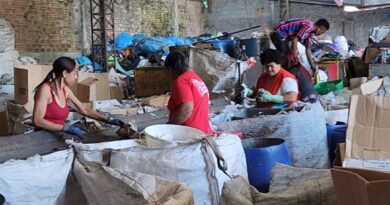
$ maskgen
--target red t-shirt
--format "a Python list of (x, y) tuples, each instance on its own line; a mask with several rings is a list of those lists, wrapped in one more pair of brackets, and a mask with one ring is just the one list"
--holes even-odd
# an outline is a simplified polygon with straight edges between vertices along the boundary
[(191, 127), (196, 128), (202, 131), (206, 134), (213, 134), (209, 122), (208, 113), (209, 115), (209, 92), (206, 85), (203, 81), (196, 73), (191, 70), (188, 70), (180, 75), (173, 83), (171, 93), (172, 93), (168, 103), (168, 108), (170, 112), (169, 119), (173, 116), (176, 111), (181, 103), (188, 102), (193, 102), (194, 106), (193, 111), (191, 115), (182, 125)]

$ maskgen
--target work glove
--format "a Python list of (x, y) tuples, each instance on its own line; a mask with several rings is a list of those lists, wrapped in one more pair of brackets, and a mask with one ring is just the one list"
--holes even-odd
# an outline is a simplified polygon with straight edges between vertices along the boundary
[(249, 97), (253, 95), (253, 90), (249, 88), (248, 87), (245, 83), (243, 83), (240, 85), (244, 88), (243, 89), (241, 93), (242, 97), (244, 98)]
[(260, 89), (259, 92), (257, 99), (258, 102), (266, 103), (270, 102), (275, 103), (283, 103), (283, 96), (279, 95), (272, 95), (269, 91), (262, 89)]
[(123, 127), (125, 123), (121, 120), (119, 119), (117, 119), (110, 117), (107, 119), (107, 123), (113, 125), (121, 127)]
[(79, 137), (80, 139), (84, 139), (85, 132), (81, 129), (77, 127), (74, 127), (65, 125), (63, 129), (63, 131), (71, 135), (75, 135)]

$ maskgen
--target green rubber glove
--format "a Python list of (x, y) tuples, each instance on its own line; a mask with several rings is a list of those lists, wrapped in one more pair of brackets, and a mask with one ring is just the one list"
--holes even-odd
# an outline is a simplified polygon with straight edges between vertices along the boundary
[(258, 101), (265, 103), (269, 102), (278, 103), (283, 103), (283, 96), (279, 95), (273, 95), (268, 92), (268, 93), (263, 94), (258, 97)]
[(253, 95), (253, 90), (249, 88), (248, 88), (246, 84), (242, 83), (241, 86), (243, 87), (242, 96), (245, 97), (249, 97)]

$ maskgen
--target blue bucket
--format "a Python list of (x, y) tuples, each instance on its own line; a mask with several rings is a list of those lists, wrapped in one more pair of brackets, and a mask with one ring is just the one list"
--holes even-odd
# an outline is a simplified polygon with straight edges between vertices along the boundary
[(250, 138), (246, 139), (243, 139), (242, 142), (246, 156), (248, 176), (249, 178), (249, 183), (255, 187), (261, 192), (266, 193), (269, 191), (270, 177), (270, 171), (274, 166), (276, 162), (282, 163), (287, 165), (291, 164), (290, 160), (287, 146), (284, 140), (279, 138)]
[(327, 138), (328, 140), (329, 156), (332, 163), (336, 156), (335, 151), (337, 147), (337, 144), (342, 143), (344, 143), (346, 139), (346, 133), (348, 125), (344, 123), (338, 123), (335, 125), (326, 125), (327, 129)]

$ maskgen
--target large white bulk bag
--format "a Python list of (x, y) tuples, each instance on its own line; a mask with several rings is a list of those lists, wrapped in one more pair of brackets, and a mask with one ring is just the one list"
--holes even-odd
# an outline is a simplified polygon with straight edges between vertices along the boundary
[(74, 158), (73, 149), (68, 149), (43, 156), (36, 155), (25, 160), (10, 160), (0, 165), (0, 192), (6, 199), (9, 204), (28, 204), (30, 205), (55, 204), (59, 198), (61, 193), (65, 188), (67, 178), (71, 169), (72, 163)]
[(119, 171), (128, 171), (142, 173), (159, 176), (168, 179), (181, 182), (186, 184), (192, 189), (196, 204), (200, 205), (219, 204), (220, 196), (224, 182), (231, 179), (217, 166), (224, 168), (222, 161), (218, 161), (216, 156), (222, 156), (227, 166), (227, 174), (231, 176), (241, 175), (247, 180), (247, 171), (245, 155), (240, 139), (237, 136), (224, 134), (217, 138), (207, 137), (200, 141), (184, 145), (167, 148), (150, 148), (139, 146), (118, 150), (112, 150), (109, 154), (109, 166)]
[(103, 150), (108, 149), (121, 149), (130, 147), (135, 146), (140, 146), (140, 144), (135, 140), (123, 140), (106, 142), (98, 143), (94, 143), (86, 144), (74, 142), (73, 140), (66, 140), (66, 143), (74, 147), (76, 151), (76, 154), (77, 158), (86, 161), (101, 163), (102, 163), (103, 159)]

